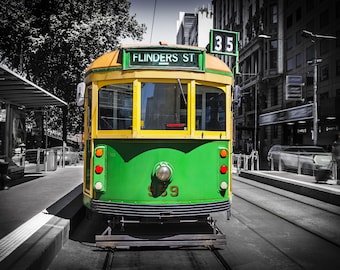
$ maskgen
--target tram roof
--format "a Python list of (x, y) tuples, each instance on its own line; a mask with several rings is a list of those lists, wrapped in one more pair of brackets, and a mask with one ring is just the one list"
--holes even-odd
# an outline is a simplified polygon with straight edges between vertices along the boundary
[(13, 71), (1, 64), (0, 65), (0, 100), (13, 104), (27, 108), (37, 108), (49, 105), (63, 106), (67, 106), (67, 103), (49, 92), (36, 85), (28, 80), (17, 74)]
[[(173, 45), (156, 45), (134, 44), (125, 44), (121, 45), (120, 49), (106, 53), (100, 56), (92, 62), (88, 68), (87, 67), (86, 73), (93, 69), (110, 68), (114, 67), (118, 68), (122, 66), (121, 51), (124, 49), (167, 49), (165, 48), (172, 49), (185, 49), (199, 51), (203, 52), (207, 49), (201, 47), (182, 45), (177, 44)], [(232, 73), (230, 68), (223, 61), (216, 57), (212, 55), (207, 53), (205, 61), (205, 70), (214, 70), (219, 72)]]

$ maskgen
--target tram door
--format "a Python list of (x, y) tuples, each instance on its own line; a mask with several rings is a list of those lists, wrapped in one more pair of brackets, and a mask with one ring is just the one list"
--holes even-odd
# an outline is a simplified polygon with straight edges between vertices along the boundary
[(86, 162), (86, 167), (85, 165), (86, 170), (85, 173), (86, 177), (84, 189), (88, 191), (90, 191), (91, 185), (90, 181), (91, 159), (90, 160), (91, 155), (91, 151), (92, 147), (91, 143), (92, 133), (91, 131), (93, 122), (92, 119), (92, 88), (90, 85), (87, 90), (87, 92), (85, 102), (85, 120), (86, 122), (84, 126), (84, 135), (85, 133), (84, 141), (85, 149), (84, 158), (84, 162)]

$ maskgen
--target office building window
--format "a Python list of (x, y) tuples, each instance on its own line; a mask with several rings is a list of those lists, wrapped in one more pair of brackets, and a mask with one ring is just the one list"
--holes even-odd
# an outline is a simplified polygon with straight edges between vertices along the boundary
[(277, 52), (278, 44), (277, 40), (271, 40), (270, 43), (270, 68), (273, 69), (277, 68)]
[(323, 39), (321, 39), (320, 42), (320, 54), (323, 55), (329, 52), (329, 40)]
[(300, 6), (296, 11), (296, 22), (297, 22), (301, 19), (302, 15), (302, 11)]
[(336, 76), (340, 76), (340, 59), (339, 59), (337, 60), (336, 61)]
[(300, 44), (301, 42), (301, 31), (299, 31), (301, 30), (297, 31), (295, 37), (296, 41), (296, 45)]
[(322, 28), (328, 26), (329, 22), (329, 14), (328, 10), (325, 11), (320, 14), (320, 28)]
[(291, 36), (287, 38), (287, 44), (286, 42), (287, 46), (287, 50), (289, 50), (293, 48), (294, 44), (293, 45), (294, 40), (293, 42), (293, 36)]
[(278, 105), (278, 87), (276, 86), (274, 87), (272, 87), (271, 90), (271, 105), (274, 106)]
[(313, 10), (314, 6), (314, 0), (305, 0), (306, 4), (306, 10), (309, 11)]
[(309, 71), (306, 76), (306, 82), (307, 86), (312, 85), (313, 85), (313, 81), (314, 75), (313, 77), (314, 72), (313, 71)]
[(286, 22), (286, 26), (288, 30), (293, 24), (293, 15), (292, 14), (288, 16)]
[(278, 126), (277, 125), (273, 125), (272, 127), (271, 125), (272, 131), (272, 138), (277, 139), (278, 137)]
[(324, 102), (328, 100), (329, 98), (329, 93), (324, 93), (320, 94), (320, 101), (324, 101)]
[(268, 133), (267, 135), (268, 131), (267, 132), (268, 128), (269, 127), (265, 127), (263, 131), (263, 135), (262, 133), (263, 139), (268, 139)]
[(300, 53), (299, 52), (296, 56), (296, 67), (300, 67), (302, 64), (302, 54)]
[(320, 80), (323, 81), (328, 80), (329, 78), (329, 72), (328, 65), (324, 65), (326, 66), (322, 66), (320, 70)]
[(307, 61), (310, 60), (314, 59), (314, 45), (311, 46), (306, 49), (306, 57)]
[(260, 96), (260, 108), (263, 109), (267, 108), (268, 106), (268, 101), (267, 96), (268, 95), (264, 94)]
[(336, 43), (336, 47), (339, 48), (340, 46), (340, 30), (339, 30), (337, 31), (336, 32), (336, 38), (337, 36)]
[(273, 5), (270, 7), (271, 17), (271, 24), (277, 24), (278, 20), (278, 10), (277, 5)]
[(288, 59), (287, 60), (287, 67), (286, 65), (287, 71), (290, 71), (294, 69), (294, 58), (292, 57)]

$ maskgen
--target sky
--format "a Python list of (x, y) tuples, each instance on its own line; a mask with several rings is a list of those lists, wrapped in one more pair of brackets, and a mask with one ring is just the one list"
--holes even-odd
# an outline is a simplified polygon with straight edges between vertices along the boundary
[[(131, 4), (130, 13), (132, 15), (136, 14), (136, 19), (140, 25), (143, 23), (147, 26), (147, 31), (142, 42), (136, 41), (129, 39), (122, 40), (122, 43), (145, 43), (147, 44), (152, 43), (156, 44), (160, 41), (165, 41), (169, 44), (176, 44), (177, 22), (179, 18), (179, 12), (181, 11), (190, 13), (194, 13), (196, 8), (211, 5), (212, 0), (128, 0)], [(152, 26), (153, 16), (155, 3), (156, 3), (156, 7), (153, 28)]]

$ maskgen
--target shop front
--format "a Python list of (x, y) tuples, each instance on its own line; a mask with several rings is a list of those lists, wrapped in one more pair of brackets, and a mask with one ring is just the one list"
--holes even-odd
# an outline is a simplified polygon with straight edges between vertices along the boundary
[[(274, 144), (299, 145), (313, 145), (313, 104), (305, 104), (307, 105), (298, 106), (278, 111), (263, 114), (259, 116), (259, 124), (261, 127), (272, 126), (280, 127), (281, 133), (277, 137), (282, 139)], [(318, 140), (317, 144), (324, 147), (325, 149), (330, 151), (331, 145), (336, 135), (339, 131), (339, 125), (336, 117), (320, 117), (318, 123)], [(274, 143), (270, 140), (268, 143), (267, 149)]]

